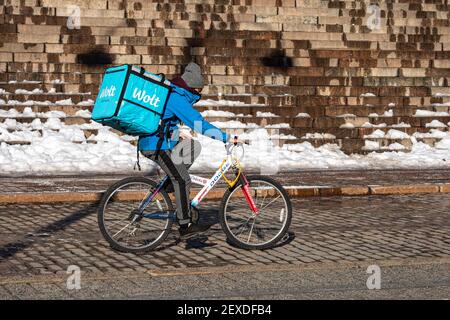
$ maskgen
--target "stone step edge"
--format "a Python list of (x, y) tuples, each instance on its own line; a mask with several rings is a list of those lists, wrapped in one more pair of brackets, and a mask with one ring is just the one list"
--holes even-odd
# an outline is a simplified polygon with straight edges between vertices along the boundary
[[(287, 186), (285, 187), (290, 197), (295, 198), (311, 197), (330, 196), (357, 196), (380, 195), (398, 195), (428, 193), (450, 193), (450, 183), (440, 183), (436, 184), (421, 184), (399, 185), (378, 185), (356, 186), (329, 187), (325, 186), (316, 186), (312, 187), (306, 186)], [(90, 191), (88, 192), (62, 192), (14, 193), (0, 193), (0, 204), (47, 203), (76, 202), (96, 202), (100, 200), (104, 191)], [(226, 189), (216, 189), (210, 191), (204, 199), (207, 200), (220, 200), (223, 196)], [(121, 197), (122, 200), (135, 200), (136, 196), (136, 192), (128, 192)], [(191, 190), (191, 198), (195, 196), (198, 190)], [(174, 199), (172, 193), (170, 198)]]

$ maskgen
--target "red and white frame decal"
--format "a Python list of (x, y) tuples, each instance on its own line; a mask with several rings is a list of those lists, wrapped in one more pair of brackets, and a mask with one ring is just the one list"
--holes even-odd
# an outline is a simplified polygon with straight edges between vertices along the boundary
[(208, 182), (209, 180), (205, 178), (203, 178), (199, 176), (194, 175), (190, 175), (190, 180), (191, 178), (192, 183), (199, 185), (205, 186)]

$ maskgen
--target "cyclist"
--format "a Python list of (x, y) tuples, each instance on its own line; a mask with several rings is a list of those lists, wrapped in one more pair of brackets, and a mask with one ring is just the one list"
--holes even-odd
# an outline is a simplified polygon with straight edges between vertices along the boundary
[(188, 170), (201, 151), (200, 143), (187, 137), (181, 137), (178, 125), (182, 122), (196, 132), (225, 143), (230, 139), (229, 135), (222, 131), (205, 120), (202, 116), (192, 105), (201, 99), (200, 93), (204, 85), (200, 67), (192, 61), (186, 67), (183, 74), (171, 80), (174, 85), (163, 116), (161, 130), (156, 134), (139, 137), (139, 148), (144, 156), (156, 162), (170, 178), (164, 187), (167, 192), (175, 191), (177, 214), (177, 219), (180, 226), (179, 230), (181, 237), (187, 237), (206, 230), (209, 226), (199, 225), (196, 220), (192, 222), (189, 197), (191, 183)]

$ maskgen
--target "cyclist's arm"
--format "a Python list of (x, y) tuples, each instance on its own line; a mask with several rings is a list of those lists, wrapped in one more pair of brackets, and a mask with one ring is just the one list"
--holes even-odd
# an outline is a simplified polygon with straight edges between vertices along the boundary
[(229, 135), (207, 121), (203, 117), (203, 116), (188, 103), (181, 103), (176, 105), (173, 109), (173, 111), (178, 118), (185, 124), (190, 128), (196, 132), (209, 137), (213, 139), (221, 141), (225, 143), (229, 140)]

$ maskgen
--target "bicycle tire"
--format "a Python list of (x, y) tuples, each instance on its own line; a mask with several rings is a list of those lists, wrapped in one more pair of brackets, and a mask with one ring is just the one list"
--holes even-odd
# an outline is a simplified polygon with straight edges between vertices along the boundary
[(250, 250), (262, 250), (271, 248), (279, 242), (287, 233), (291, 223), (292, 217), (292, 205), (288, 194), (284, 188), (275, 180), (269, 177), (261, 175), (252, 175), (246, 177), (251, 186), (252, 181), (262, 181), (270, 184), (278, 190), (283, 198), (287, 207), (286, 222), (278, 235), (269, 242), (259, 245), (245, 243), (236, 238), (229, 228), (226, 222), (226, 206), (235, 189), (239, 188), (243, 185), (240, 183), (231, 190), (227, 190), (224, 195), (220, 204), (219, 219), (222, 228), (229, 242), (233, 245), (240, 248)]
[[(172, 220), (168, 219), (167, 227), (157, 241), (153, 242), (148, 246), (135, 248), (131, 248), (123, 246), (118, 243), (110, 236), (104, 223), (104, 211), (106, 203), (114, 192), (122, 187), (132, 183), (139, 183), (146, 184), (153, 188), (157, 188), (157, 183), (150, 179), (143, 177), (129, 177), (121, 180), (110, 186), (103, 195), (99, 204), (97, 215), (98, 224), (101, 232), (104, 238), (109, 244), (114, 249), (121, 252), (134, 253), (144, 253), (153, 250), (161, 244), (166, 239), (170, 232), (173, 224)], [(164, 190), (160, 190), (159, 192), (165, 200), (169, 210), (173, 211), (173, 206), (169, 196)]]

